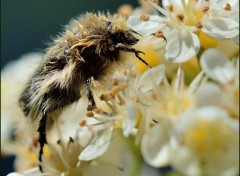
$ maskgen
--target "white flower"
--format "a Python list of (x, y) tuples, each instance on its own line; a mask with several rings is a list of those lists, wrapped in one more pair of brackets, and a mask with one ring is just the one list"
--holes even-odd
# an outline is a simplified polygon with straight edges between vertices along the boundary
[(140, 16), (130, 16), (128, 22), (128, 26), (133, 30), (144, 36), (149, 35), (154, 35), (160, 38), (162, 42), (167, 41), (165, 49), (165, 56), (167, 60), (178, 63), (184, 62), (190, 59), (197, 54), (200, 48), (200, 43), (198, 37), (195, 33), (199, 31), (202, 31), (211, 37), (221, 40), (224, 39), (232, 39), (238, 36), (239, 32), (239, 23), (236, 19), (236, 15), (239, 11), (238, 5), (239, 1), (212, 1), (208, 2), (204, 1), (191, 1), (193, 0), (185, 1), (173, 0), (168, 2), (164, 1), (165, 9), (160, 7), (151, 0), (148, 2), (153, 5), (163, 16), (147, 16), (147, 15), (139, 17)]
[[(219, 102), (220, 106), (228, 110), (229, 114), (235, 118), (239, 118), (239, 58), (237, 59), (232, 59), (236, 62), (234, 63), (230, 62), (227, 57), (222, 54), (219, 50), (215, 49), (211, 48), (213, 49), (209, 49), (203, 53), (200, 59), (200, 63), (203, 70), (206, 74), (209, 77), (214, 80), (218, 82), (220, 87), (221, 87), (222, 95), (218, 98), (222, 97), (220, 102), (219, 100)], [(220, 92), (217, 89), (216, 91)]]
[(162, 123), (154, 125), (144, 136), (142, 142), (141, 150), (144, 158), (147, 163), (155, 167), (160, 167), (168, 165), (172, 166), (174, 170), (176, 170), (187, 176), (202, 176), (200, 175), (213, 176), (218, 175), (229, 176), (236, 175), (239, 171), (239, 157), (235, 157), (239, 155), (239, 125), (237, 121), (230, 118), (226, 112), (216, 107), (204, 107), (206, 108), (192, 109), (187, 111), (178, 117), (178, 122), (172, 126), (167, 123)]
[(150, 130), (145, 133), (142, 139), (141, 144), (141, 150), (144, 160), (149, 164), (154, 167), (159, 167), (168, 166), (170, 163), (170, 155), (169, 142), (171, 134), (170, 126), (166, 124), (162, 124), (160, 125), (156, 125), (151, 128), (150, 129)]
[(156, 67), (148, 70), (142, 75), (138, 78), (136, 86), (136, 91), (138, 95), (138, 101), (141, 106), (141, 110), (145, 118), (150, 118), (150, 119), (158, 122), (164, 120), (162, 119), (168, 120), (174, 123), (177, 116), (187, 110), (187, 109), (195, 107), (195, 99), (191, 89), (187, 89), (189, 88), (184, 85), (184, 75), (183, 71), (180, 66), (176, 77), (171, 84), (168, 81), (165, 74), (165, 68), (162, 64)]
[(239, 157), (235, 157), (239, 155), (239, 125), (237, 121), (230, 118), (226, 112), (218, 108), (214, 107), (207, 107), (203, 108), (185, 112), (180, 118), (178, 125), (175, 126), (175, 136), (177, 140), (172, 144), (171, 153), (172, 151), (171, 157), (172, 165), (178, 170), (187, 175), (193, 176), (198, 175), (221, 175), (228, 176), (236, 175), (239, 171)]
[(228, 58), (218, 50), (213, 48), (212, 48), (210, 49), (209, 49), (203, 53), (200, 59), (200, 63), (203, 70), (209, 77), (221, 83), (222, 84), (226, 84), (238, 78), (239, 72), (235, 67), (228, 59)]
[(2, 69), (1, 74), (1, 131), (1, 140), (2, 146), (1, 150), (8, 153), (9, 152), (8, 147), (9, 142), (11, 142), (10, 136), (13, 135), (16, 137), (15, 140), (18, 140), (19, 135), (16, 134), (22, 132), (15, 129), (19, 126), (23, 126), (25, 118), (20, 108), (18, 103), (18, 99), (25, 83), (28, 81), (27, 79), (34, 71), (41, 59), (42, 54), (38, 53), (28, 53), (19, 58), (17, 61), (13, 61), (8, 64)]

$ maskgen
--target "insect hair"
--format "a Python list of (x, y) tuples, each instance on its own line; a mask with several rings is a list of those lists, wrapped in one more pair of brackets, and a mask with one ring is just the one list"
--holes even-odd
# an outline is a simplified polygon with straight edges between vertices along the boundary
[(25, 115), (34, 121), (39, 119), (39, 128), (38, 126), (39, 137), (38, 141), (40, 145), (39, 158), (39, 170), (43, 171), (41, 164), (42, 160), (43, 148), (47, 142), (46, 133), (48, 122), (52, 117), (56, 118), (62, 111), (66, 107), (78, 101), (81, 97), (86, 96), (88, 100), (88, 110), (91, 111), (97, 107), (94, 98), (94, 91), (104, 87), (111, 74), (120, 67), (125, 66), (129, 59), (128, 54), (133, 53), (141, 61), (145, 64), (150, 67), (140, 56), (142, 52), (133, 48), (138, 41), (131, 33), (126, 24), (126, 18), (118, 15), (105, 14), (101, 13), (87, 13), (72, 21), (66, 26), (64, 31), (52, 41), (43, 58), (41, 63), (33, 76), (29, 80), (19, 100), (22, 109)]

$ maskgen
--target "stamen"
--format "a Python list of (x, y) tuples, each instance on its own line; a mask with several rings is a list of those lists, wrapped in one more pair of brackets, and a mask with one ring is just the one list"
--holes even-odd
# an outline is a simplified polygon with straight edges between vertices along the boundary
[(119, 105), (124, 105), (125, 103), (124, 99), (118, 94), (117, 97), (118, 95)]
[(119, 80), (118, 79), (114, 79), (112, 82), (112, 86), (116, 86), (119, 85)]
[[(109, 113), (105, 111), (100, 108), (96, 108), (98, 109), (95, 109), (95, 113), (102, 115), (109, 116), (109, 117), (113, 115), (114, 114)], [(95, 118), (95, 117), (94, 116), (94, 118)]]
[(146, 14), (144, 14), (140, 16), (140, 20), (143, 21), (148, 21), (149, 20), (149, 16)]
[(227, 3), (224, 9), (226, 11), (231, 11), (231, 5), (228, 3)]
[[(67, 144), (67, 149), (69, 150), (72, 143), (74, 143), (74, 141), (72, 137), (69, 137), (69, 140)], [(69, 165), (66, 163), (65, 163), (65, 164)]]
[(155, 32), (154, 35), (159, 38), (163, 38), (166, 42), (167, 41), (165, 37), (163, 32), (160, 30), (159, 30)]
[(112, 97), (109, 93), (104, 93), (106, 94), (102, 94), (100, 97), (101, 102), (102, 101), (106, 101), (106, 102), (112, 99)]
[(113, 86), (111, 90), (111, 95), (115, 97), (117, 95), (119, 91), (119, 87), (117, 86)]
[(168, 11), (173, 12), (173, 5), (171, 4), (169, 4), (166, 8)]
[(209, 9), (209, 7), (208, 6), (204, 6), (202, 10), (203, 13), (207, 13)]
[(160, 7), (155, 3), (154, 4), (153, 0), (148, 0), (149, 3), (154, 7), (163, 15), (166, 17), (168, 17), (168, 12), (164, 9)]
[(197, 22), (195, 26), (200, 29), (203, 27), (201, 23), (199, 22)]
[(184, 20), (184, 15), (182, 14), (178, 14), (177, 17), (182, 23)]
[(86, 116), (89, 117), (93, 117), (94, 115), (95, 114), (91, 111), (87, 111)]
[(137, 72), (136, 71), (132, 71), (130, 74), (131, 77), (136, 78), (137, 76)]
[(123, 73), (125, 76), (129, 75), (130, 71), (129, 69), (125, 69), (124, 68)]
[(157, 0), (152, 0), (153, 3), (158, 4), (160, 2)]
[(152, 92), (151, 95), (150, 95), (153, 100), (157, 100), (157, 94), (154, 92)]
[(86, 120), (81, 120), (79, 124), (81, 127), (86, 126), (87, 122)]
[(95, 111), (97, 114), (103, 114), (103, 110), (100, 108), (96, 108)]
[(123, 84), (122, 82), (119, 86), (120, 90), (126, 89), (128, 86), (128, 85), (125, 81)]

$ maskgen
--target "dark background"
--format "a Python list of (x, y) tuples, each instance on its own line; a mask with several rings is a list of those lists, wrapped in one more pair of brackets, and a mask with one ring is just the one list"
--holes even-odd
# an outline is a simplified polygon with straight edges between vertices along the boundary
[[(133, 5), (135, 8), (138, 4), (137, 0), (68, 0), (1, 0), (1, 70), (6, 63), (12, 60), (17, 59), (22, 55), (29, 52), (38, 51), (42, 51), (47, 46), (46, 43), (50, 41), (50, 38), (55, 36), (62, 31), (64, 25), (67, 24), (70, 19), (77, 16), (82, 13), (89, 11), (105, 11), (116, 12), (117, 8), (122, 4), (127, 3)], [(13, 157), (1, 157), (1, 176), (4, 176), (9, 173), (13, 171), (12, 163), (13, 161)]]
[(137, 0), (1, 0), (1, 68), (10, 60), (19, 58), (22, 55), (28, 52), (37, 51), (41, 51), (46, 47), (46, 43), (50, 41), (50, 38), (56, 35), (62, 31), (64, 25), (67, 24), (70, 19), (77, 16), (82, 13), (89, 11), (106, 11), (115, 12), (121, 4), (128, 3), (136, 7), (138, 4)]

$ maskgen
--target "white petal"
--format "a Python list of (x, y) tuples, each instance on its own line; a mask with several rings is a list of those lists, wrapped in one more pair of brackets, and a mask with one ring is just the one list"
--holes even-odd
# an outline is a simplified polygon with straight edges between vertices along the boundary
[(200, 59), (200, 64), (204, 72), (211, 78), (224, 84), (225, 83), (232, 80), (236, 74), (235, 69), (233, 65), (221, 52), (216, 49), (210, 48), (212, 49), (209, 49), (203, 53)]
[(174, 86), (174, 91), (178, 92), (178, 91), (182, 89), (184, 85), (184, 73), (181, 67), (182, 66), (179, 66), (177, 72), (177, 77), (173, 84)]
[(136, 86), (137, 90), (141, 91), (142, 92), (146, 92), (152, 89), (153, 89), (154, 86), (159, 85), (159, 84), (165, 76), (165, 66), (163, 65), (159, 65), (159, 66), (152, 68), (144, 72), (137, 81)]
[[(207, 106), (205, 107), (188, 111), (183, 114), (179, 119), (179, 123), (175, 125), (176, 134), (178, 134), (179, 140), (180, 138), (178, 145), (181, 145), (190, 151), (190, 155), (196, 158), (192, 160), (198, 160), (199, 168), (203, 172), (199, 175), (214, 175), (214, 168), (216, 175), (226, 175), (223, 173), (231, 173), (236, 172), (239, 167), (239, 158), (233, 156), (239, 156), (239, 125), (238, 120), (233, 119), (229, 117), (228, 113), (215, 106)], [(176, 154), (172, 150), (173, 161), (176, 161), (175, 166), (176, 167), (186, 163), (180, 158), (183, 157), (184, 158), (187, 154), (181, 155), (183, 156), (178, 156), (178, 152), (180, 151), (181, 147), (176, 147)], [(185, 165), (181, 170), (185, 173), (184, 169), (189, 167)], [(192, 134), (201, 134), (201, 137), (196, 135), (192, 136)], [(205, 168), (201, 168), (203, 161)], [(189, 139), (187, 140), (192, 142), (186, 142), (187, 137)], [(190, 162), (187, 164), (191, 164), (194, 162)], [(188, 175), (194, 175), (193, 173)], [(224, 150), (227, 148), (229, 150)]]
[(11, 173), (6, 176), (24, 176), (24, 175), (14, 172), (15, 173)]
[(143, 137), (141, 144), (141, 149), (144, 160), (149, 164), (154, 167), (156, 167), (165, 166), (169, 164), (169, 156), (170, 158), (169, 148), (168, 143), (169, 145), (170, 133), (169, 126), (159, 125), (155, 125), (157, 126), (152, 127)]
[(175, 146), (171, 148), (171, 150), (172, 153), (171, 158), (173, 168), (174, 168), (178, 171), (179, 171), (185, 175), (190, 176), (201, 176), (201, 172), (199, 166), (198, 168), (198, 163), (196, 159), (189, 149), (189, 148), (178, 145)]
[(189, 86), (189, 91), (194, 92), (200, 84), (203, 78), (204, 74), (204, 73), (202, 70), (194, 79)]
[(213, 83), (208, 83), (201, 85), (197, 91), (196, 92), (197, 103), (198, 107), (205, 106), (218, 106), (223, 100), (223, 93), (218, 85)]
[(99, 134), (96, 134), (96, 135), (92, 140), (88, 146), (82, 151), (79, 157), (79, 160), (91, 160), (99, 156), (104, 153), (107, 149), (110, 143), (111, 138), (112, 136), (113, 128), (111, 125), (104, 130), (99, 132)]
[(159, 16), (149, 16), (149, 20), (147, 21), (142, 21), (140, 20), (140, 16), (130, 16), (127, 22), (128, 27), (132, 30), (144, 36), (147, 35), (149, 35), (156, 32), (156, 31), (164, 25), (161, 21), (162, 21), (162, 18)]
[(206, 34), (214, 38), (221, 39), (227, 39), (232, 38), (238, 35), (239, 33), (239, 23), (229, 18), (219, 18), (217, 19), (207, 19), (209, 20), (205, 23), (203, 25), (202, 31)]
[(122, 172), (117, 168), (109, 164), (100, 164), (96, 165), (88, 165), (90, 166), (86, 165), (81, 167), (80, 165), (81, 171), (77, 172), (76, 174), (80, 175), (80, 173), (83, 173), (84, 176), (114, 176), (112, 175), (117, 176), (122, 176)]
[(170, 41), (169, 42), (166, 47), (165, 55), (166, 59), (175, 63), (180, 63), (188, 61), (190, 59), (198, 53), (200, 47), (200, 43), (197, 35), (191, 32), (187, 31), (182, 31)]
[(123, 133), (125, 137), (128, 137), (132, 130), (135, 126), (136, 122), (136, 109), (132, 100), (130, 99), (129, 98), (126, 102), (127, 111), (126, 118), (127, 118), (124, 124), (123, 129)]

